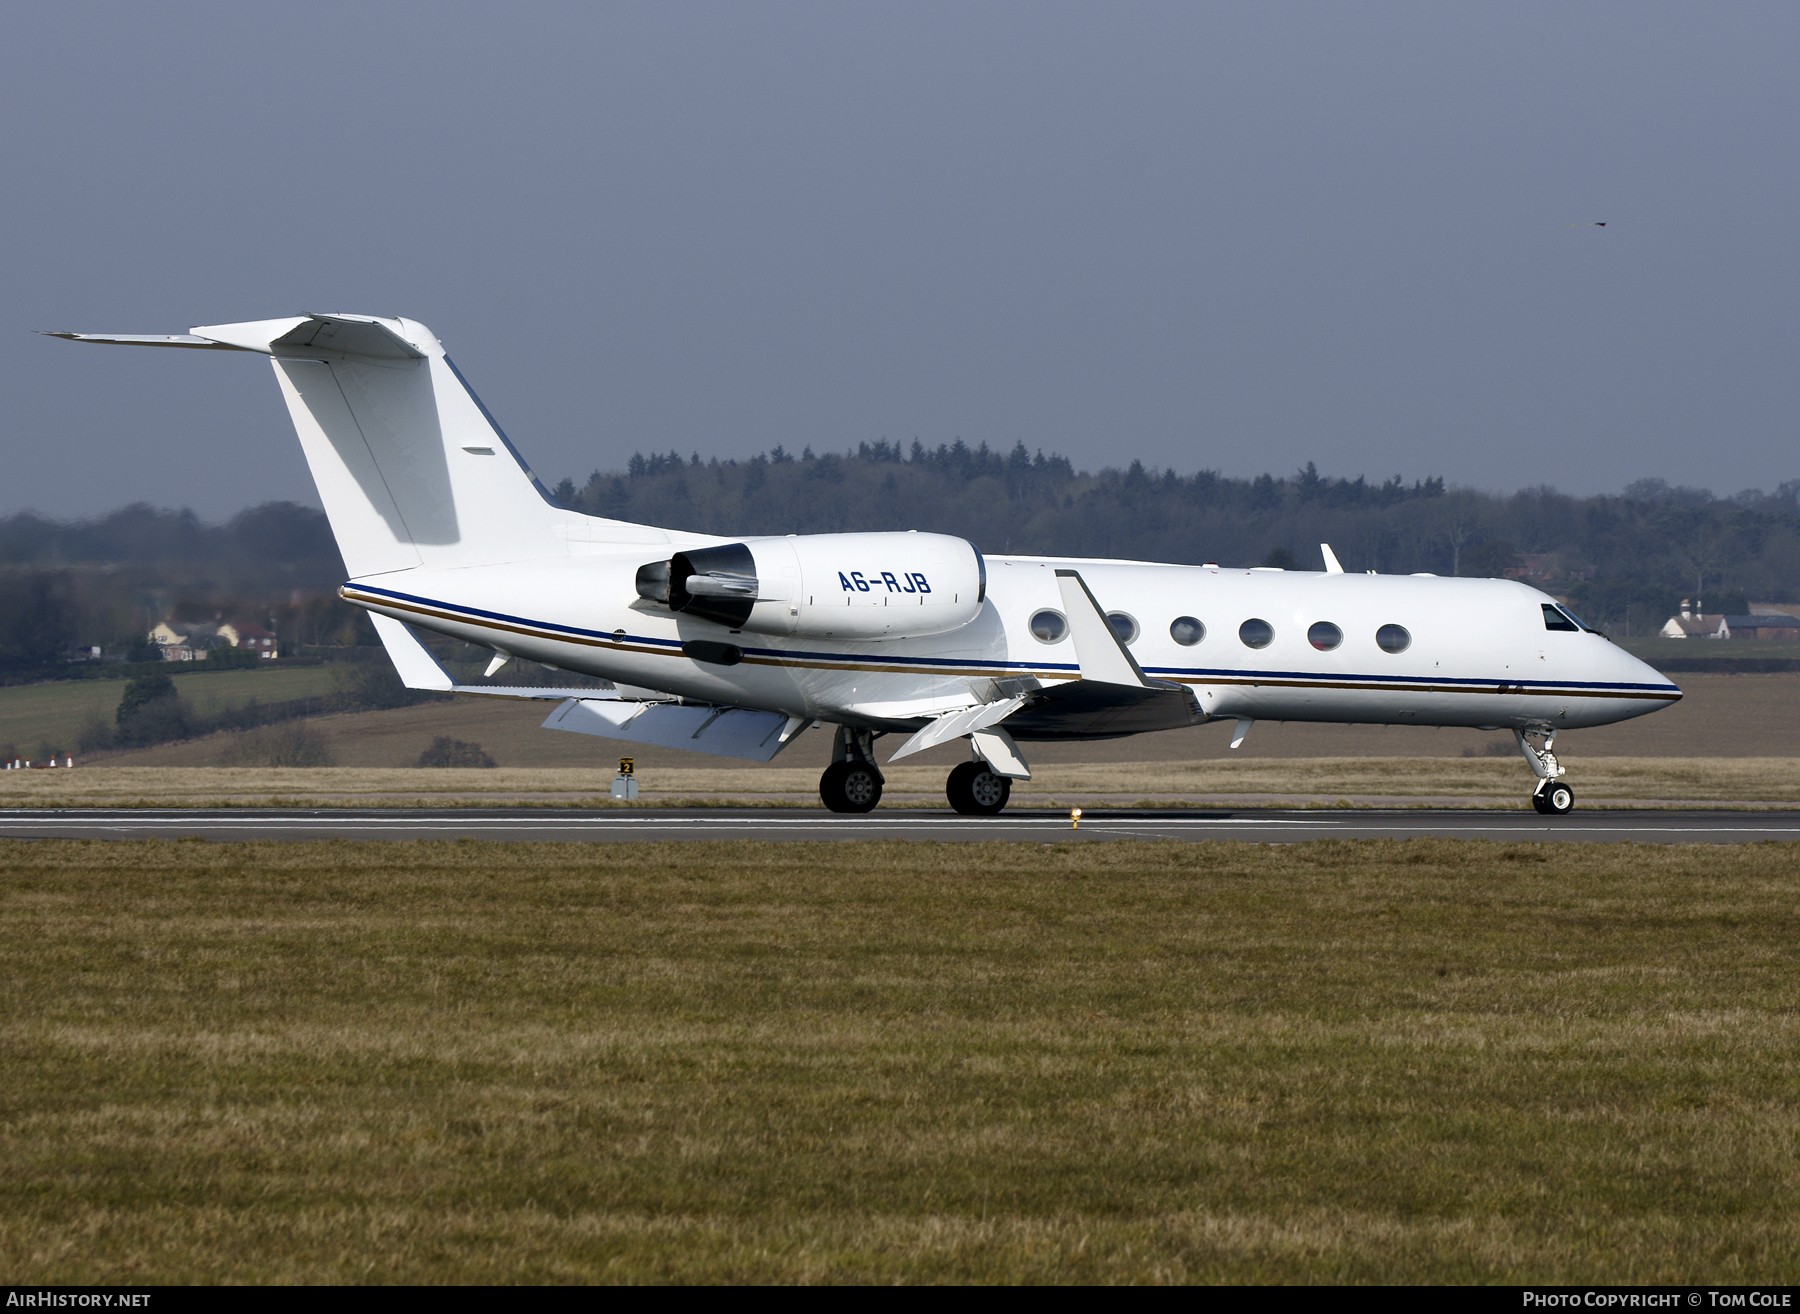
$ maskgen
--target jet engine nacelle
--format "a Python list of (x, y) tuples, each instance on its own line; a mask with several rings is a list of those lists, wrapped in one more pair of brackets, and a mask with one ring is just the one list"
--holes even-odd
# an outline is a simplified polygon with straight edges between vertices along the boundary
[(976, 618), (985, 597), (985, 564), (978, 550), (962, 539), (935, 534), (910, 532), (818, 535), (765, 538), (681, 552), (638, 569), (635, 585), (640, 596), (667, 604), (675, 612), (753, 633), (844, 639), (919, 637), (949, 632)]

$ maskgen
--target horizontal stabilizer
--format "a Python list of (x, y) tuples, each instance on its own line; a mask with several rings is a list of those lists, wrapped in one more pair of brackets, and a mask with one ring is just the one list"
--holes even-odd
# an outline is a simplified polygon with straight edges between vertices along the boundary
[(890, 763), (945, 742), (959, 738), (1000, 722), (1023, 706), (1028, 699), (1015, 697), (946, 714), (937, 718), (913, 735), (889, 759)]
[[(253, 350), (266, 350), (275, 355), (300, 354), (306, 351), (324, 350), (377, 359), (406, 360), (425, 359), (425, 353), (402, 333), (399, 321), (364, 315), (332, 314), (313, 314), (280, 335), (271, 339), (266, 348), (256, 344), (258, 333), (246, 334), (242, 341)], [(203, 326), (194, 330), (199, 335), (229, 342), (240, 340), (233, 330), (262, 328), (261, 324), (250, 325)]]
[(102, 344), (247, 351), (280, 357), (317, 358), (321, 353), (374, 359), (417, 360), (426, 358), (424, 347), (436, 345), (433, 339), (417, 342), (409, 338), (403, 321), (353, 314), (313, 314), (272, 320), (195, 327), (189, 334), (145, 335), (118, 335), (53, 332), (44, 335), (75, 341)]
[(769, 761), (811, 723), (807, 718), (741, 708), (660, 703), (648, 704), (571, 697), (551, 714), (542, 727), (639, 743), (763, 762)]
[(247, 350), (240, 347), (191, 334), (177, 335), (117, 335), (83, 334), (68, 332), (44, 332), (42, 336), (50, 336), (72, 341), (111, 345), (128, 345), (220, 350)]

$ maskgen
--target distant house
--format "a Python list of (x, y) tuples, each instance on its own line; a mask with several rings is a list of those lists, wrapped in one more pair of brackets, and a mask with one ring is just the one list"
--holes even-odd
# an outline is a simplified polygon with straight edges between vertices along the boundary
[(162, 661), (192, 661), (196, 650), (188, 643), (189, 635), (172, 627), (168, 622), (159, 622), (148, 634), (147, 639), (159, 648)]
[(218, 627), (218, 636), (234, 647), (253, 650), (261, 657), (271, 659), (277, 655), (276, 637), (272, 632), (253, 622), (229, 622)]
[(244, 648), (255, 652), (261, 658), (272, 659), (278, 655), (276, 634), (253, 622), (229, 622), (219, 625), (159, 622), (148, 634), (148, 640), (160, 648), (163, 661), (188, 661), (203, 658), (212, 650), (222, 647)]
[(1659, 633), (1662, 637), (1675, 638), (1701, 637), (1719, 639), (1800, 641), (1800, 616), (1791, 614), (1791, 609), (1772, 604), (1753, 604), (1749, 615), (1701, 614), (1684, 598), (1680, 615), (1671, 617)]
[(1722, 614), (1703, 614), (1693, 608), (1687, 599), (1682, 599), (1680, 614), (1669, 619), (1659, 632), (1661, 637), (1672, 638), (1707, 638), (1718, 639), (1730, 637), (1723, 629), (1725, 618)]
[(166, 661), (191, 661), (202, 657), (221, 642), (217, 627), (200, 623), (182, 624), (178, 629), (165, 622), (159, 622), (148, 634), (147, 638), (161, 649), (162, 659)]
[(1800, 618), (1780, 613), (1762, 613), (1758, 614), (1723, 616), (1721, 623), (1721, 637), (1741, 639), (1781, 640), (1800, 641)]

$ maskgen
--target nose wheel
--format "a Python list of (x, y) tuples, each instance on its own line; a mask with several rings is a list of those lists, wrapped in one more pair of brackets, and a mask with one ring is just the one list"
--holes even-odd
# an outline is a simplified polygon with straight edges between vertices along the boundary
[(1574, 796), (1570, 786), (1559, 780), (1545, 780), (1540, 782), (1532, 797), (1533, 807), (1539, 814), (1561, 816), (1571, 812), (1574, 805)]
[[(1555, 736), (1554, 726), (1533, 726), (1514, 729), (1515, 738), (1521, 752), (1539, 780), (1532, 795), (1532, 806), (1541, 815), (1561, 816), (1573, 811), (1574, 795), (1571, 787), (1562, 781), (1563, 769), (1552, 750)], [(1536, 736), (1542, 739), (1541, 746), (1532, 744), (1530, 736)]]

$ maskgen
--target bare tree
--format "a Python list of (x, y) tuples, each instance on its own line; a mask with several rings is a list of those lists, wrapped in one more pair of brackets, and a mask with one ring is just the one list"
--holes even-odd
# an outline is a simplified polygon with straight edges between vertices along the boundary
[(1480, 496), (1467, 490), (1457, 490), (1443, 499), (1436, 535), (1449, 546), (1452, 556), (1451, 575), (1460, 575), (1461, 550), (1479, 533), (1482, 524)]

